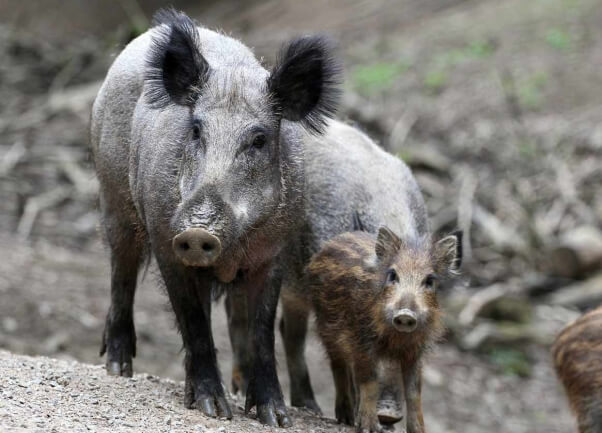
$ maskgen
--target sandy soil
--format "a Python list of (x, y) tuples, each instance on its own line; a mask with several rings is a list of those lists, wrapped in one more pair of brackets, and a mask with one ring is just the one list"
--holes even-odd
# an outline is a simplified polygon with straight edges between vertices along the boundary
[[(188, 433), (212, 433), (270, 431), (284, 431), (264, 427), (250, 415), (245, 417), (240, 399), (230, 399), (234, 414), (233, 420), (219, 420), (207, 418), (197, 411), (186, 409), (182, 404), (184, 383), (145, 374), (139, 374), (127, 379), (106, 376), (102, 367), (77, 362), (38, 357), (17, 356), (5, 351), (0, 351), (0, 432), (5, 433), (30, 432), (40, 433), (53, 432), (103, 432)], [(296, 424), (289, 432), (300, 432), (352, 431), (352, 429), (339, 426), (331, 420), (316, 418), (300, 411), (293, 411)]]

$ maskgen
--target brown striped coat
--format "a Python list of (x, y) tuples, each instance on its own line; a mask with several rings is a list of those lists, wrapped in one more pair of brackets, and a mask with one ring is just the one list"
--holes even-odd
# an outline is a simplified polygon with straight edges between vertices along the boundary
[(568, 326), (559, 334), (552, 348), (554, 363), (558, 377), (563, 384), (571, 407), (577, 418), (579, 433), (602, 433), (602, 306), (584, 315)]

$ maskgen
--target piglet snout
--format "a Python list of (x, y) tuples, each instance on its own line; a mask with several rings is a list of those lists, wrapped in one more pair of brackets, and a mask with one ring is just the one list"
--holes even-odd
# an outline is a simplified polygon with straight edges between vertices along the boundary
[(416, 313), (411, 310), (407, 309), (402, 309), (397, 311), (393, 317), (393, 326), (400, 332), (405, 332), (409, 333), (415, 330), (417, 326), (417, 317)]

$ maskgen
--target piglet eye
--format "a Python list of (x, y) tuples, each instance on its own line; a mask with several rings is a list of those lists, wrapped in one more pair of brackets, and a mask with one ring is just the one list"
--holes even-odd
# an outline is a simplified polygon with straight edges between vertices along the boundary
[(430, 289), (434, 289), (436, 286), (438, 282), (438, 280), (437, 276), (433, 274), (428, 274), (430, 275), (427, 275), (423, 282), (424, 286)]
[(391, 268), (391, 269), (388, 270), (386, 274), (386, 284), (390, 284), (398, 281), (398, 276), (395, 270)]
[(201, 127), (199, 123), (195, 122), (192, 127), (192, 138), (195, 142), (196, 141), (200, 140), (201, 132)]
[(265, 134), (259, 133), (253, 138), (252, 145), (254, 148), (259, 149), (263, 148), (266, 143), (266, 138)]

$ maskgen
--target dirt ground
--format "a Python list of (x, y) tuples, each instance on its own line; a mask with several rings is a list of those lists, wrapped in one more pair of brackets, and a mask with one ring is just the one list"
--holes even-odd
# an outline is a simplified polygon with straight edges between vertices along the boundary
[[(575, 426), (551, 366), (548, 346), (556, 332), (583, 311), (598, 304), (600, 297), (581, 304), (556, 304), (548, 297), (555, 289), (582, 282), (600, 270), (566, 280), (551, 274), (546, 252), (564, 232), (580, 226), (602, 227), (602, 107), (602, 28), (602, 4), (594, 0), (475, 1), (445, 0), (360, 1), (304, 2), (246, 2), (226, 1), (190, 8), (189, 12), (210, 27), (223, 29), (247, 42), (268, 64), (282, 41), (296, 34), (319, 30), (335, 36), (345, 63), (345, 94), (341, 117), (359, 126), (411, 166), (425, 195), (433, 230), (439, 233), (459, 227), (469, 234), (464, 281), (444, 296), (450, 333), (428, 361), (425, 375), (424, 412), (429, 432), (565, 433)], [(75, 39), (43, 38), (35, 28), (18, 27), (15, 22), (0, 22), (0, 104), (0, 348), (19, 353), (101, 364), (98, 350), (109, 299), (109, 259), (98, 234), (97, 185), (89, 157), (87, 131), (90, 104), (114, 53), (132, 29), (122, 26), (112, 32), (96, 33)], [(138, 349), (134, 370), (178, 381), (183, 379), (181, 341), (153, 264), (137, 290), (135, 312)], [(528, 319), (490, 314), (458, 327), (462, 305), (476, 293), (501, 286), (528, 307)], [(313, 333), (307, 348), (312, 383), (326, 416), (333, 417), (333, 384), (323, 351)], [(224, 383), (230, 384), (230, 352), (223, 303), (214, 305), (213, 328)], [(182, 422), (210, 422), (181, 409), (181, 384), (170, 381), (157, 383), (157, 391)], [(510, 323), (525, 332), (516, 338), (478, 347), (465, 343), (479, 333)], [(83, 367), (108, 389), (141, 386), (150, 393), (156, 381), (103, 380), (99, 367)], [(49, 366), (49, 360), (11, 359), (11, 371)], [(288, 381), (281, 343), (277, 338), (279, 376), (288, 400)], [(0, 395), (10, 386), (4, 374), (0, 374)], [(235, 422), (224, 426), (227, 431), (242, 431)], [(59, 372), (68, 371), (71, 364), (55, 364)]]
[[(248, 418), (244, 416), (244, 400), (237, 398), (230, 400), (234, 415), (232, 420), (216, 420), (205, 417), (196, 411), (186, 409), (179, 403), (183, 398), (183, 383), (146, 374), (138, 374), (128, 379), (108, 377), (102, 367), (40, 357), (19, 356), (0, 350), (0, 373), (3, 378), (3, 386), (0, 390), (0, 429), (3, 433), (48, 432), (52, 431), (85, 432), (125, 432), (138, 431), (152, 433), (210, 433), (270, 431), (282, 431), (262, 427), (251, 412)], [(288, 431), (299, 433), (310, 431), (318, 433), (333, 431), (349, 432), (353, 429), (339, 426), (332, 420), (320, 419), (302, 411), (293, 410), (298, 425)]]

